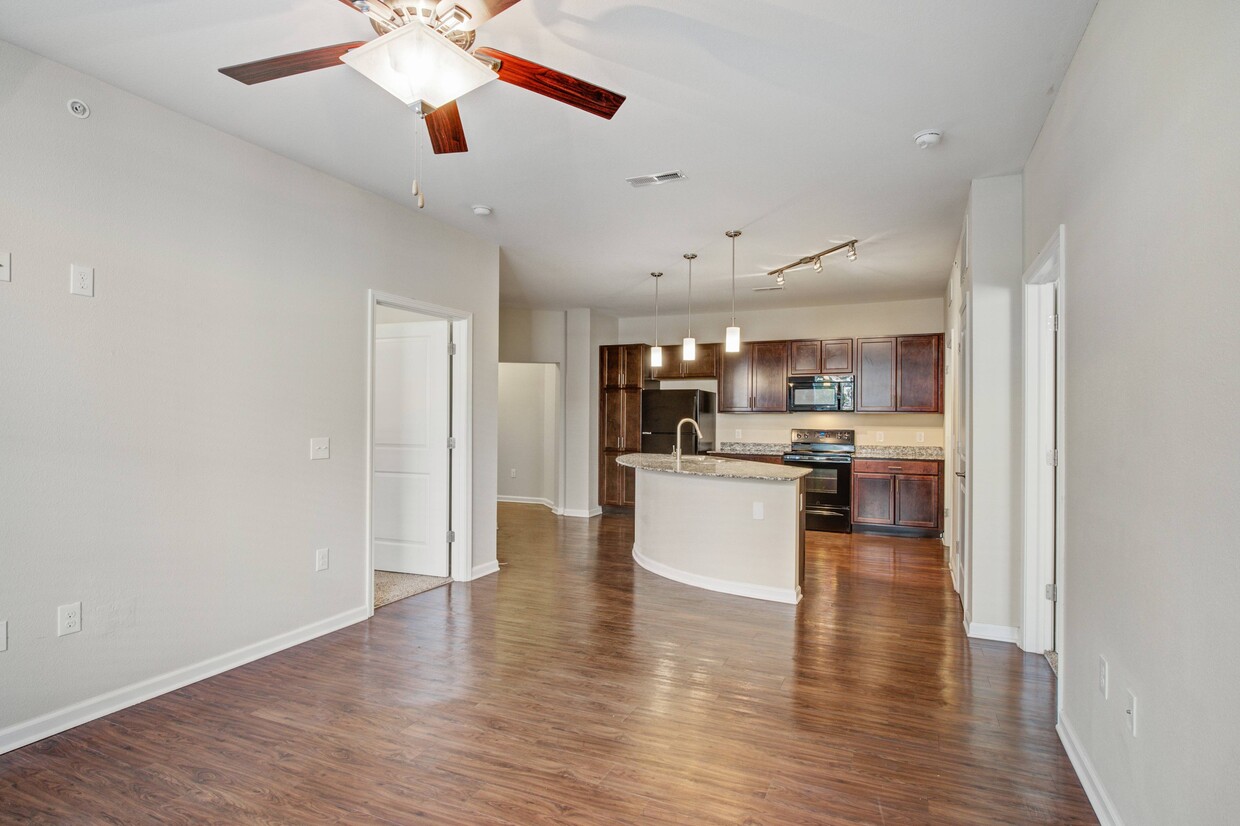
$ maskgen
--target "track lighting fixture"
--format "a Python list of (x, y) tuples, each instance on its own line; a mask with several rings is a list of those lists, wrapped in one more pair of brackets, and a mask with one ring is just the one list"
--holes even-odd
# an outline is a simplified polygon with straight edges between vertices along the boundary
[(650, 362), (652, 367), (661, 367), (663, 364), (663, 353), (662, 348), (659, 344), (658, 328), (659, 308), (659, 281), (664, 273), (661, 272), (651, 272), (651, 277), (655, 279), (655, 316), (654, 345), (651, 349), (650, 354)]
[(732, 244), (732, 302), (731, 325), (725, 329), (725, 352), (735, 353), (740, 351), (740, 328), (736, 325), (735, 310), (735, 280), (736, 276), (735, 251), (736, 238), (742, 234), (740, 230), (732, 230), (725, 233), (731, 240)]
[(694, 253), (686, 253), (682, 256), (689, 262), (689, 274), (687, 311), (687, 334), (682, 343), (682, 350), (681, 357), (682, 361), (692, 361), (696, 359), (696, 341), (692, 335), (691, 324), (692, 262), (698, 256)]
[(812, 265), (815, 272), (821, 273), (823, 269), (822, 258), (844, 249), (848, 250), (847, 256), (850, 261), (857, 259), (856, 246), (859, 242), (855, 239), (850, 241), (841, 243), (815, 254), (804, 257), (790, 264), (768, 272), (770, 276), (775, 276), (778, 284), (783, 285), (783, 274), (788, 271)]

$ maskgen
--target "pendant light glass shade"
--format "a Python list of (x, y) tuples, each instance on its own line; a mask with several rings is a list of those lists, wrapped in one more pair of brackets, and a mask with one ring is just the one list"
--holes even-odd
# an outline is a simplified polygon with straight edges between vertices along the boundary
[(658, 328), (659, 312), (659, 285), (663, 272), (652, 272), (651, 275), (655, 280), (655, 311), (654, 334), (654, 344), (650, 351), (650, 365), (653, 367), (663, 367), (663, 349), (659, 344)]
[(741, 335), (739, 326), (737, 326), (735, 316), (735, 247), (736, 237), (742, 234), (738, 229), (724, 233), (732, 240), (732, 306), (731, 325), (725, 329), (725, 352), (732, 353), (740, 352)]
[(681, 361), (692, 361), (696, 359), (696, 341), (692, 335), (691, 324), (691, 304), (692, 282), (692, 262), (698, 256), (693, 253), (687, 253), (683, 256), (689, 263), (688, 316), (687, 314), (688, 325), (687, 334), (682, 343)]

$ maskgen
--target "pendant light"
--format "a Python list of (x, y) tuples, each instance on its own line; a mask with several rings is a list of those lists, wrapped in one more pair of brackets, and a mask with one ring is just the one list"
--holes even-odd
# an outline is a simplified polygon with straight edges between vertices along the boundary
[(663, 274), (662, 272), (653, 272), (650, 274), (655, 280), (655, 312), (654, 335), (654, 345), (651, 349), (650, 354), (650, 363), (652, 367), (661, 367), (663, 364), (663, 352), (662, 348), (659, 344), (658, 327), (659, 309), (659, 280)]
[(736, 238), (742, 234), (738, 229), (724, 233), (732, 240), (732, 303), (731, 326), (726, 327), (725, 336), (725, 352), (736, 353), (740, 351), (740, 328), (736, 325), (735, 310), (735, 248)]
[(696, 342), (692, 335), (691, 324), (691, 303), (692, 281), (692, 262), (698, 256), (694, 253), (685, 253), (683, 257), (689, 262), (689, 276), (687, 312), (688, 331), (686, 336), (683, 340), (681, 358), (682, 361), (692, 361), (696, 359)]

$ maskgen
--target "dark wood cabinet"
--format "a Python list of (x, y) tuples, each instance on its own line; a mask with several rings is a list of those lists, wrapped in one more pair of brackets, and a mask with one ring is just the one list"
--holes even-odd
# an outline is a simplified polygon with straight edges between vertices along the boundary
[(942, 412), (942, 334), (915, 335), (862, 338), (857, 340), (857, 412)]
[(935, 535), (941, 531), (942, 471), (943, 463), (938, 461), (858, 459), (854, 462), (852, 480), (852, 520), (855, 525), (867, 528), (889, 528), (894, 532), (922, 535)]
[(648, 373), (650, 378), (656, 380), (688, 378), (714, 379), (718, 377), (719, 359), (722, 346), (716, 343), (697, 345), (696, 358), (692, 361), (683, 361), (681, 345), (663, 346), (663, 364), (659, 367), (650, 367)]
[(896, 410), (895, 388), (896, 366), (896, 337), (891, 337), (858, 338), (857, 343), (858, 368), (856, 395), (856, 412), (892, 412)]
[(941, 412), (942, 368), (942, 335), (898, 336), (896, 357), (897, 361), (896, 410), (902, 412)]
[(783, 460), (782, 455), (768, 454), (742, 454), (719, 452), (711, 452), (710, 456), (756, 462), (783, 465)]
[(613, 345), (600, 347), (600, 380), (603, 388), (642, 388), (645, 368), (646, 346), (641, 344)]
[(798, 340), (789, 342), (789, 375), (849, 374), (853, 372), (853, 339), (836, 339), (834, 340)]
[(601, 505), (616, 506), (632, 505), (634, 500), (635, 471), (616, 464), (616, 457), (641, 450), (641, 411), (643, 376), (645, 370), (646, 346), (641, 344), (605, 346), (600, 348), (599, 451), (599, 499)]
[(718, 412), (786, 412), (789, 341), (769, 341), (763, 342), (742, 343), (738, 353), (723, 353), (719, 377)]

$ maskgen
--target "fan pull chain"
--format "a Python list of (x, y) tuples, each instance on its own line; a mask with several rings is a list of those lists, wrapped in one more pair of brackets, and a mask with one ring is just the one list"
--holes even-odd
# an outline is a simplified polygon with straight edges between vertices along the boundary
[(412, 185), (412, 194), (416, 199), (416, 204), (419, 209), (423, 209), (425, 205), (425, 199), (422, 193), (420, 183), (422, 168), (422, 128), (420, 123), (416, 128), (414, 153), (415, 169), (415, 176)]

